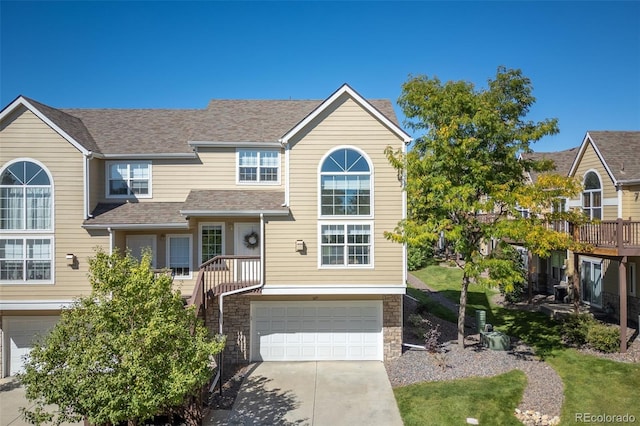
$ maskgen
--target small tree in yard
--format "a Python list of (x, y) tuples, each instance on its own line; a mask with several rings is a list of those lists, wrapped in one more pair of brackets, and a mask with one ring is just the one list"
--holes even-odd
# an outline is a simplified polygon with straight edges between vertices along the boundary
[[(387, 239), (418, 245), (437, 240), (442, 233), (461, 258), (456, 260), (463, 273), (458, 320), (458, 343), (464, 346), (464, 322), (468, 287), (473, 281), (497, 288), (499, 282), (507, 291), (524, 279), (520, 266), (507, 257), (482, 254), (482, 245), (494, 238), (521, 241), (535, 254), (548, 257), (550, 250), (568, 248), (573, 244), (571, 236), (543, 225), (554, 220), (574, 220), (575, 213), (546, 213), (557, 198), (579, 193), (579, 185), (573, 180), (549, 173), (541, 175), (535, 184), (528, 183), (525, 177), (528, 170), (547, 172), (553, 169), (553, 162), (518, 158), (519, 153), (531, 151), (530, 145), (545, 136), (558, 133), (557, 120), (549, 119), (536, 123), (524, 120), (534, 102), (531, 83), (520, 71), (498, 67), (495, 79), (489, 79), (487, 89), (477, 90), (470, 82), (458, 81), (443, 83), (437, 78), (422, 76), (411, 78), (404, 84), (399, 102), (412, 129), (424, 132), (406, 156), (387, 148), (387, 156), (395, 168), (406, 170), (408, 209), (407, 219), (393, 232), (386, 232)], [(527, 207), (532, 213), (524, 218), (517, 211)]]
[[(172, 278), (165, 274), (156, 276), (151, 267), (149, 252), (138, 262), (129, 255), (123, 256), (117, 253), (110, 255), (100, 251), (90, 261), (91, 295), (75, 300), (71, 307), (62, 311), (60, 320), (47, 337), (34, 345), (23, 373), (18, 376), (26, 389), (26, 397), (35, 403), (34, 409), (24, 410), (25, 417), (33, 423), (76, 421), (86, 418), (92, 424), (138, 423), (175, 407), (187, 407), (182, 413), (187, 424), (197, 424), (201, 422), (199, 395), (201, 388), (211, 378), (213, 356), (224, 348), (224, 339), (220, 337), (210, 338), (206, 329), (196, 317), (192, 309), (185, 309), (180, 293), (172, 291)], [(47, 412), (48, 405), (58, 406), (57, 410)]]

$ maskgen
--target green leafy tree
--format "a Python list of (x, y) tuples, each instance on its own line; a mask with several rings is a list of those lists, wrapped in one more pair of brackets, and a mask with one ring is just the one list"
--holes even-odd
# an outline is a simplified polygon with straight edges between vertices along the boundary
[[(500, 284), (508, 291), (524, 279), (518, 265), (508, 258), (483, 254), (482, 246), (494, 238), (520, 241), (537, 255), (548, 256), (551, 250), (570, 247), (573, 243), (571, 236), (544, 225), (556, 220), (573, 220), (574, 213), (550, 213), (552, 204), (559, 197), (576, 193), (580, 189), (574, 180), (552, 174), (553, 162), (518, 158), (521, 152), (531, 152), (530, 145), (544, 136), (558, 133), (557, 120), (549, 119), (538, 122), (527, 121), (526, 117), (535, 100), (530, 80), (522, 75), (521, 71), (498, 67), (495, 79), (489, 79), (487, 89), (476, 89), (472, 83), (461, 81), (442, 82), (438, 79), (425, 76), (412, 77), (404, 84), (399, 102), (411, 128), (422, 133), (406, 156), (387, 148), (387, 157), (396, 168), (405, 170), (408, 205), (407, 219), (393, 232), (386, 232), (386, 238), (419, 246), (428, 241), (435, 242), (441, 234), (460, 256), (457, 263), (463, 271), (458, 322), (458, 344), (464, 345), (464, 322), (468, 287), (471, 282), (496, 287)], [(532, 170), (543, 173), (534, 185), (526, 181), (526, 172)], [(521, 208), (529, 208), (532, 214), (526, 218), (518, 213)]]
[(198, 402), (201, 388), (211, 378), (213, 357), (224, 348), (224, 339), (218, 336), (212, 339), (192, 308), (186, 309), (179, 292), (172, 290), (172, 278), (166, 274), (156, 275), (152, 269), (150, 253), (146, 253), (140, 263), (129, 255), (123, 256), (116, 252), (110, 256), (100, 250), (90, 261), (91, 294), (75, 301), (71, 307), (62, 311), (59, 322), (45, 338), (33, 347), (23, 373), (18, 376), (26, 389), (27, 398), (36, 403), (33, 409), (24, 411), (25, 417), (33, 423), (77, 421), (85, 417), (91, 424), (116, 424), (125, 421), (132, 425), (175, 407), (191, 407), (182, 413), (188, 424), (197, 424), (202, 420)]

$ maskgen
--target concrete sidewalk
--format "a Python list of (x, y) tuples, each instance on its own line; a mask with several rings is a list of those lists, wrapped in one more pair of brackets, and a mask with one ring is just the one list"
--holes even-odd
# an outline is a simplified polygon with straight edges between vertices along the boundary
[[(245, 379), (228, 419), (220, 423), (219, 417), (216, 424), (237, 425), (326, 425), (337, 426), (341, 425), (394, 426), (403, 424), (383, 362), (373, 361), (327, 361), (325, 362), (268, 362), (256, 364)], [(205, 424), (215, 424), (211, 419), (205, 419)]]

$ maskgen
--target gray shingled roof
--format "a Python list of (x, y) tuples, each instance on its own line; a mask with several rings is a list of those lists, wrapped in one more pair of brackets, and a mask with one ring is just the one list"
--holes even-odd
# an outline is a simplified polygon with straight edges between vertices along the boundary
[[(541, 160), (553, 160), (555, 166), (554, 171), (559, 174), (567, 176), (580, 147), (575, 147), (570, 149), (561, 151), (551, 152), (535, 152), (523, 154), (524, 159), (540, 161)], [(533, 182), (536, 183), (539, 173), (531, 170), (529, 173)]]
[(92, 213), (92, 218), (84, 221), (83, 225), (89, 227), (105, 227), (110, 226), (115, 228), (124, 226), (141, 227), (148, 225), (153, 225), (158, 228), (165, 227), (188, 227), (187, 217), (200, 214), (209, 216), (218, 215), (251, 215), (255, 216), (261, 213), (288, 215), (289, 211), (288, 207), (283, 207), (284, 199), (284, 192), (278, 191), (243, 190), (191, 190), (185, 202), (99, 203)]
[(179, 213), (183, 203), (179, 202), (145, 202), (143, 203), (99, 203), (92, 213), (93, 217), (84, 221), (83, 226), (111, 226), (115, 227), (125, 225), (153, 225), (158, 226), (162, 225), (181, 226), (188, 227), (187, 219)]
[(255, 214), (263, 212), (282, 214), (289, 214), (289, 209), (283, 206), (284, 200), (284, 192), (276, 191), (246, 190), (191, 190), (180, 211), (186, 215), (193, 215), (202, 214), (206, 215), (215, 214), (236, 214), (244, 212)]
[(92, 136), (86, 127), (80, 119), (61, 110), (50, 107), (32, 99), (25, 97), (24, 98), (62, 130), (83, 146), (86, 150), (94, 152), (101, 152)]
[[(234, 142), (275, 142), (308, 115), (324, 101), (320, 100), (212, 100), (206, 109), (177, 110), (159, 109), (69, 109), (57, 110), (38, 103), (38, 108), (42, 107), (45, 115), (63, 115), (70, 118), (64, 122), (75, 118), (74, 124), (84, 123), (85, 133), (76, 130), (73, 134), (78, 136), (76, 140), (90, 150), (107, 154), (139, 154), (192, 153), (188, 141)], [(391, 102), (387, 100), (369, 100), (371, 104), (396, 125), (397, 121)]]
[(640, 179), (640, 131), (589, 131), (588, 134), (607, 164), (616, 181), (635, 180)]

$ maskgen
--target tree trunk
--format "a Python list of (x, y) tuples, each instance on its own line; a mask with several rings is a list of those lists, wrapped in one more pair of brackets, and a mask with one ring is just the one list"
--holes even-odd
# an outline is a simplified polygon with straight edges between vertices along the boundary
[(532, 277), (533, 273), (532, 266), (533, 261), (533, 257), (532, 253), (530, 249), (528, 249), (527, 252), (527, 272), (528, 294), (528, 304), (531, 304), (533, 299), (533, 282)]
[(200, 395), (200, 391), (197, 395), (191, 396), (185, 404), (184, 413), (184, 421), (187, 426), (198, 426), (202, 425), (203, 421), (202, 403)]
[(465, 273), (463, 276), (462, 287), (461, 291), (459, 308), (458, 321), (458, 343), (462, 349), (464, 348), (465, 326), (467, 295), (469, 283), (469, 278)]

